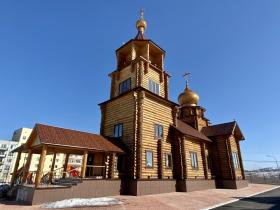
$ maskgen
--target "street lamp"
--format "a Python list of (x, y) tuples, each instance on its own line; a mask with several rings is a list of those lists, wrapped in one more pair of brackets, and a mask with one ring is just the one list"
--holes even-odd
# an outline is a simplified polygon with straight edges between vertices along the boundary
[(276, 157), (271, 155), (267, 155), (265, 156), (270, 157), (274, 159), (277, 167), (277, 170), (279, 170), (278, 161)]

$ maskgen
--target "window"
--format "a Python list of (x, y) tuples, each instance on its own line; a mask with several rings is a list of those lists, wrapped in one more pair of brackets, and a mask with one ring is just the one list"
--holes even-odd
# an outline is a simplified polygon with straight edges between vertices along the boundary
[(26, 136), (23, 136), (23, 140), (27, 139), (26, 138)]
[(172, 168), (172, 155), (167, 153), (165, 155), (165, 164), (166, 168)]
[(198, 169), (198, 164), (197, 153), (195, 152), (190, 152), (191, 161), (191, 165), (193, 169)]
[(59, 162), (59, 159), (54, 160), (57, 162)]
[(148, 168), (152, 168), (153, 166), (153, 152), (148, 150), (146, 152), (146, 167)]
[(240, 168), (239, 167), (238, 155), (237, 152), (233, 152), (232, 155), (233, 162), (235, 170), (236, 169)]
[(123, 133), (123, 124), (121, 123), (114, 126), (114, 137), (115, 137), (117, 138), (122, 137)]
[(148, 89), (153, 92), (159, 95), (160, 91), (160, 87), (159, 84), (150, 79), (149, 78), (148, 85)]
[(155, 124), (154, 129), (154, 133), (155, 139), (159, 139), (163, 138), (163, 126), (158, 124)]
[(119, 94), (121, 94), (131, 89), (131, 78), (130, 78), (126, 80), (121, 82), (119, 85)]

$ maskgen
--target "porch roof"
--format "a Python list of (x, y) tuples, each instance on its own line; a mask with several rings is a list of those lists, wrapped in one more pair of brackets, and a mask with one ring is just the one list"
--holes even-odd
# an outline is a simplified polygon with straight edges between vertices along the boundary
[(174, 126), (172, 125), (176, 130), (185, 135), (190, 137), (206, 141), (211, 142), (213, 141), (211, 140), (206, 136), (202, 133), (195, 129), (189, 125), (178, 119), (177, 120), (177, 126)]
[(20, 146), (22, 147), (14, 150), (16, 152), (20, 150), (25, 150), (29, 148), (31, 149), (35, 149), (43, 145), (47, 145), (53, 148), (58, 148), (81, 150), (90, 150), (98, 152), (105, 152), (124, 153), (124, 151), (120, 148), (105, 138), (101, 135), (63, 128), (52, 126), (40, 124), (36, 124), (30, 136), (25, 145)]

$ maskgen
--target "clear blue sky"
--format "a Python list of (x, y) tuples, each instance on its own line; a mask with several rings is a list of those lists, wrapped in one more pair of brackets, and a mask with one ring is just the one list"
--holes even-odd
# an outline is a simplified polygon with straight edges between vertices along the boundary
[[(108, 73), (116, 68), (115, 49), (136, 35), (135, 23), (140, 9), (145, 8), (145, 17), (148, 22), (147, 36), (166, 50), (166, 68), (172, 76), (170, 83), (170, 100), (177, 101), (178, 94), (184, 89), (183, 71), (191, 71), (191, 88), (199, 93), (201, 99), (199, 104), (207, 109), (206, 115), (213, 124), (237, 120), (246, 138), (242, 145), (243, 159), (264, 160), (272, 160), (265, 155), (272, 154), (280, 158), (280, 92), (280, 11), (280, 0), (258, 0), (168, 1), (90, 1), (55, 0), (43, 1), (0, 1), (0, 139), (10, 139), (14, 130), (20, 127), (33, 127), (36, 122), (99, 133), (100, 111), (97, 104), (109, 98), (110, 84)], [(263, 164), (246, 162), (246, 167), (254, 168)]]

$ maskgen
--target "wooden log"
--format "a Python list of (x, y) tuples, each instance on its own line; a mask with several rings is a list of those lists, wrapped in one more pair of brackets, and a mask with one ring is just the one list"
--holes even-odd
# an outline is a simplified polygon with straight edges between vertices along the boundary
[(43, 175), (43, 170), (46, 156), (47, 152), (47, 147), (48, 146), (44, 145), (43, 144), (41, 153), (40, 157), (39, 164), (36, 174), (35, 183), (35, 188), (37, 188), (41, 182), (41, 179)]

